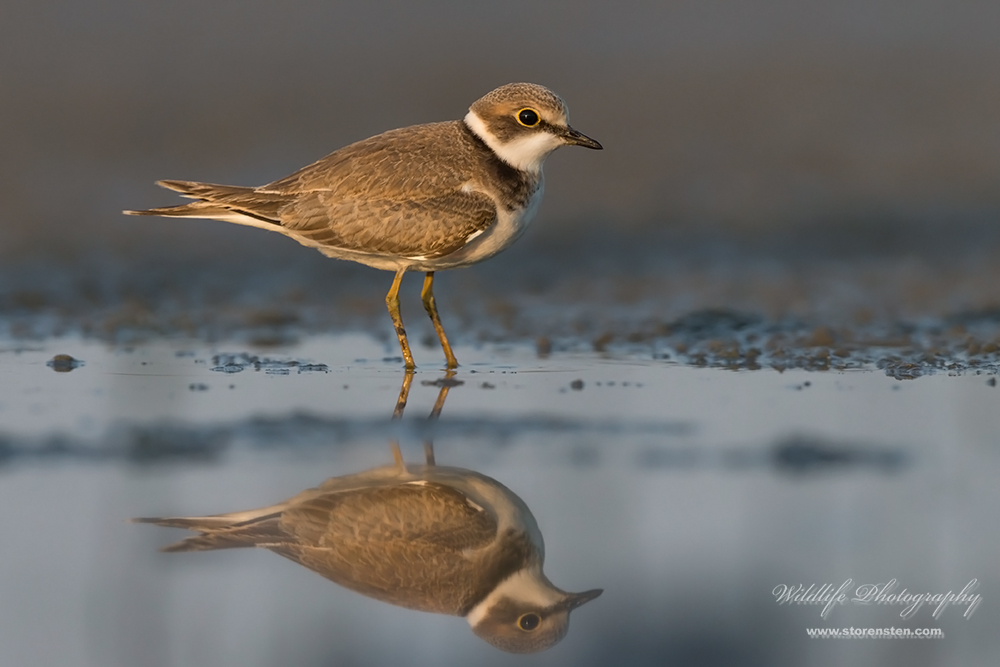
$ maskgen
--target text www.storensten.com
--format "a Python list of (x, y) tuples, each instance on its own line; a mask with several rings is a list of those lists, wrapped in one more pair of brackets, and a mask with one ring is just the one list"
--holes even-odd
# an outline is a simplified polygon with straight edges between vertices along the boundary
[(893, 627), (887, 628), (852, 628), (806, 628), (807, 635), (811, 638), (867, 639), (944, 639), (943, 629), (938, 628), (897, 628)]

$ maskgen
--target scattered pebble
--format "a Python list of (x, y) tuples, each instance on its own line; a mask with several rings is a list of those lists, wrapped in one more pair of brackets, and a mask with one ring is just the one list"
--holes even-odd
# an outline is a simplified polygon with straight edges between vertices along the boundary
[(310, 364), (302, 364), (298, 366), (298, 374), (313, 372), (329, 373), (330, 371), (329, 367), (325, 364)]
[(63, 373), (69, 372), (84, 365), (84, 362), (66, 354), (57, 354), (45, 364), (56, 372)]

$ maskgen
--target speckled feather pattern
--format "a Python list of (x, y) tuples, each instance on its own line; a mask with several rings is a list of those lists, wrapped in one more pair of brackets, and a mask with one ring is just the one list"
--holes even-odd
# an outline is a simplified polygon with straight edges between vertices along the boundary
[(221, 215), (233, 211), (276, 225), (284, 233), (309, 245), (396, 257), (439, 258), (461, 249), (474, 233), (484, 231), (496, 222), (498, 205), (508, 210), (523, 208), (541, 185), (540, 175), (525, 174), (504, 164), (461, 120), (396, 129), (343, 148), (285, 178), (255, 189), (168, 180), (162, 184), (201, 201), (179, 207), (153, 209), (150, 214), (210, 217), (215, 209)]

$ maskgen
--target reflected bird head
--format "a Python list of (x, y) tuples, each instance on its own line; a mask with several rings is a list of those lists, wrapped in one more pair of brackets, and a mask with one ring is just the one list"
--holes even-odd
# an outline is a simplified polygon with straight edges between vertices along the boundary
[(599, 596), (604, 590), (595, 589), (580, 593), (567, 593), (552, 586), (540, 571), (522, 571), (502, 583), (481, 603), (474, 608), (467, 617), (474, 633), (497, 648), (512, 653), (532, 653), (546, 650), (561, 641), (568, 631), (570, 614), (572, 610)]

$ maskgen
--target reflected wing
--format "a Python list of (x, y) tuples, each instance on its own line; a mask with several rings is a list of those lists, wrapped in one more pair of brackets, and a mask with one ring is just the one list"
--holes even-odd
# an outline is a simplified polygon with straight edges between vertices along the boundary
[(470, 553), (489, 544), (497, 537), (496, 518), (452, 488), (429, 482), (419, 482), (395, 486), (320, 495), (289, 508), (282, 513), (278, 526), (289, 541), (265, 546), (342, 585), (363, 594), (402, 606), (457, 615), (466, 607), (469, 595), (478, 595), (481, 585), (475, 567), (470, 567)]

